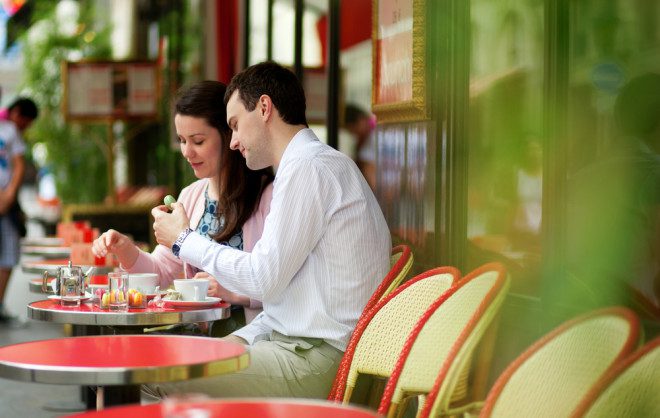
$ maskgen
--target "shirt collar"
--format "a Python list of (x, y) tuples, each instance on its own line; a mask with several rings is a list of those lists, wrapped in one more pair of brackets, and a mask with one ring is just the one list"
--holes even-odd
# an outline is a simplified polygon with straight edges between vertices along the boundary
[(318, 141), (317, 137), (314, 133), (312, 129), (308, 128), (303, 128), (295, 134), (287, 146), (283, 154), (279, 164), (278, 171), (288, 163), (288, 161), (293, 159), (300, 154), (302, 150), (306, 147), (306, 145), (314, 141)]

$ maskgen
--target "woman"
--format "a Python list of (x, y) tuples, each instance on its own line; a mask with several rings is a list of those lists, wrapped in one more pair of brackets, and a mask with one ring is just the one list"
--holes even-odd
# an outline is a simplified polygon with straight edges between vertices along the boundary
[[(202, 81), (180, 91), (176, 98), (174, 108), (174, 122), (182, 155), (191, 166), (198, 180), (182, 190), (179, 199), (190, 218), (190, 227), (208, 238), (241, 250), (250, 251), (261, 236), (264, 220), (270, 209), (273, 176), (270, 169), (254, 171), (248, 169), (241, 154), (230, 150), (231, 131), (226, 123), (226, 112), (223, 100), (226, 85), (215, 81)], [(161, 288), (169, 286), (175, 278), (181, 277), (184, 270), (185, 277), (209, 278), (208, 296), (220, 297), (234, 305), (244, 305), (247, 323), (258, 313), (261, 303), (226, 290), (211, 276), (183, 263), (169, 249), (159, 244), (151, 254), (140, 250), (129, 237), (111, 229), (104, 233), (94, 241), (92, 251), (97, 256), (104, 256), (108, 253), (114, 253), (125, 270), (132, 273), (154, 272), (158, 274)]]

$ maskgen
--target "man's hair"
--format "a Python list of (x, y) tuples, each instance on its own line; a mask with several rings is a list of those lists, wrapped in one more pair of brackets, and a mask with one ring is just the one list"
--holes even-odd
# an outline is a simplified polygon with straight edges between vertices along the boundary
[(8, 111), (12, 112), (11, 111), (16, 108), (19, 110), (20, 115), (26, 118), (32, 119), (36, 119), (38, 115), (38, 108), (35, 102), (28, 98), (21, 97), (17, 99), (8, 107)]
[(621, 131), (626, 134), (637, 136), (641, 139), (647, 139), (648, 134), (654, 132), (660, 122), (660, 74), (656, 73), (648, 73), (633, 79), (624, 86), (616, 100), (614, 108), (614, 115)]
[(186, 116), (205, 120), (207, 124), (219, 132), (221, 144), (219, 151), (220, 160), (217, 184), (219, 196), (215, 214), (218, 219), (224, 219), (224, 224), (217, 233), (210, 235), (215, 241), (220, 242), (227, 241), (241, 231), (242, 227), (255, 211), (258, 206), (264, 190), (273, 180), (272, 169), (251, 170), (247, 167), (244, 159), (239, 152), (230, 150), (230, 145), (232, 133), (227, 124), (226, 117), (226, 109), (222, 102), (226, 88), (221, 82), (207, 80), (198, 82), (181, 88), (176, 95), (173, 108), (174, 115)]
[(233, 77), (225, 93), (224, 100), (225, 106), (234, 92), (238, 90), (238, 97), (249, 112), (254, 110), (260, 97), (264, 95), (269, 96), (283, 121), (291, 125), (308, 125), (305, 114), (306, 108), (305, 94), (302, 85), (293, 72), (286, 68), (272, 61), (267, 61), (248, 67)]

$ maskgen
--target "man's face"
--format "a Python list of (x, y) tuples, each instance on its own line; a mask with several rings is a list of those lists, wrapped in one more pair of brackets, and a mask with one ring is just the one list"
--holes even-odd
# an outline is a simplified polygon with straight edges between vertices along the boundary
[(9, 119), (13, 122), (19, 131), (19, 132), (23, 132), (33, 123), (34, 119), (26, 117), (20, 114), (19, 110), (15, 108), (11, 111), (9, 115)]
[(258, 102), (253, 111), (248, 111), (239, 97), (238, 91), (234, 91), (227, 104), (227, 122), (232, 131), (232, 138), (230, 144), (230, 149), (240, 151), (246, 161), (247, 167), (253, 170), (257, 170), (269, 167), (273, 165), (272, 156), (269, 147), (269, 141), (262, 115), (262, 110)]

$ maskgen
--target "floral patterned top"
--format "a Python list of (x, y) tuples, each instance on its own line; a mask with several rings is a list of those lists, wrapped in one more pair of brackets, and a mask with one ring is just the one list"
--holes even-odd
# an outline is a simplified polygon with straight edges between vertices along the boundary
[[(213, 235), (219, 231), (224, 227), (224, 216), (218, 219), (216, 216), (216, 212), (218, 201), (210, 199), (208, 195), (208, 188), (204, 191), (205, 201), (205, 210), (196, 229), (199, 234), (206, 237), (210, 240), (212, 240), (211, 235)], [(221, 242), (223, 244), (239, 250), (243, 250), (243, 231), (241, 229), (227, 241)]]

